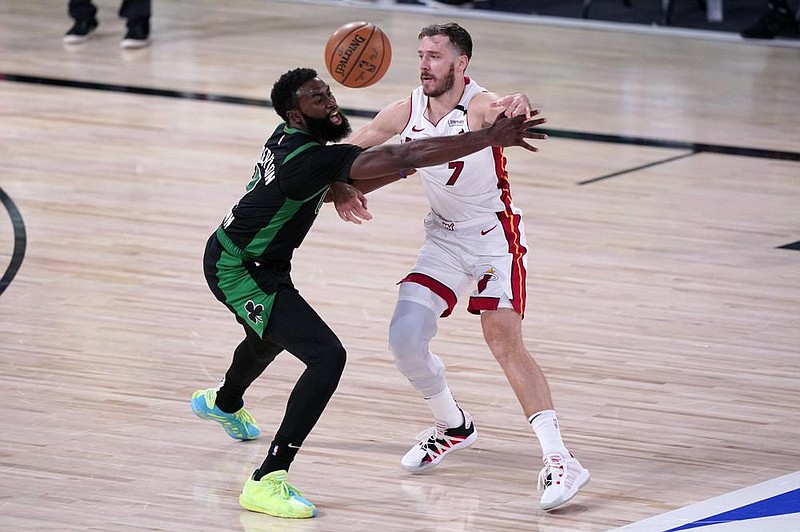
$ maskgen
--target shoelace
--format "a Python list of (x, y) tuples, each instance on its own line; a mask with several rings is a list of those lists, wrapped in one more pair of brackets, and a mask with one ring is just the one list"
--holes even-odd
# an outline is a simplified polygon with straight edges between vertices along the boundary
[(424, 430), (418, 434), (415, 438), (420, 442), (425, 442), (430, 439), (443, 439), (445, 436), (445, 432), (447, 428), (445, 424), (437, 421), (434, 426), (429, 427)]
[(255, 421), (253, 417), (243, 408), (237, 412), (233, 414), (234, 418), (238, 421), (243, 424), (248, 424), (255, 425)]
[(303, 496), (302, 492), (288, 482), (288, 480), (281, 479), (272, 484), (275, 491), (280, 491), (281, 498), (288, 498), (294, 495), (301, 497)]
[(563, 463), (560, 459), (549, 457), (545, 459), (545, 464), (542, 470), (540, 471), (537, 482), (537, 489), (543, 489), (552, 484), (555, 478), (561, 478), (564, 473), (564, 467)]
[(441, 453), (445, 449), (451, 446), (452, 440), (444, 433), (447, 429), (446, 424), (437, 421), (435, 425), (426, 429), (416, 436), (416, 438), (429, 457), (434, 457)]

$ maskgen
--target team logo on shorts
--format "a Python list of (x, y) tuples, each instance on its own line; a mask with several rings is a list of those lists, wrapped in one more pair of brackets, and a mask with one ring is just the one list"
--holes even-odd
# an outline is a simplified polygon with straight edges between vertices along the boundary
[(248, 314), (248, 319), (254, 323), (261, 323), (263, 320), (261, 315), (264, 310), (264, 306), (260, 304), (255, 304), (252, 300), (248, 300), (244, 307)]
[(485, 289), (488, 283), (489, 282), (498, 280), (497, 276), (494, 269), (490, 267), (488, 270), (486, 270), (481, 278), (478, 282), (478, 293), (482, 293)]

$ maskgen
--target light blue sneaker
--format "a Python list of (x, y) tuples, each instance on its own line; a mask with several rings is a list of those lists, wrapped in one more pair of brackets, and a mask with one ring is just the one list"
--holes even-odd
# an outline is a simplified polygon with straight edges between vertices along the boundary
[(200, 419), (215, 420), (221, 424), (230, 437), (241, 441), (257, 439), (260, 435), (260, 431), (253, 418), (245, 408), (243, 407), (234, 413), (226, 413), (219, 409), (215, 404), (217, 392), (215, 388), (194, 391), (191, 401), (192, 410)]

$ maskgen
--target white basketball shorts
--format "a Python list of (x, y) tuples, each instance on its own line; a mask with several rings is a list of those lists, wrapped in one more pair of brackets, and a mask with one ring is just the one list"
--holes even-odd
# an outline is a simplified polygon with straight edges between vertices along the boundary
[[(524, 317), (526, 298), (527, 244), (520, 210), (501, 212), (492, 217), (483, 218), (461, 223), (443, 220), (431, 211), (425, 219), (426, 239), (419, 252), (416, 263), (409, 274), (399, 282), (404, 283), (415, 283), (427, 288), (441, 298), (446, 306), (440, 317), (446, 317), (451, 313), (460, 295), (471, 285), (475, 288), (470, 295), (467, 309), (469, 313), (478, 314), (484, 310), (494, 310), (498, 308), (512, 308)], [(404, 300), (404, 291), (408, 294), (407, 299), (419, 301), (418, 290), (401, 290), (399, 298)]]

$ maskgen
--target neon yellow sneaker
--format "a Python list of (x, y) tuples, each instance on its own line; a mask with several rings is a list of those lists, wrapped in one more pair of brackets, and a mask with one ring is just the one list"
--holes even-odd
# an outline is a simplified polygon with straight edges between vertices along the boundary
[(213, 388), (203, 390), (198, 390), (193, 393), (191, 401), (191, 406), (194, 413), (202, 419), (208, 419), (217, 421), (221, 424), (230, 437), (239, 440), (252, 440), (258, 438), (260, 434), (260, 429), (256, 424), (254, 419), (244, 407), (232, 414), (224, 412), (215, 405), (217, 390)]
[(252, 476), (247, 481), (239, 497), (240, 506), (248, 510), (268, 514), (276, 517), (289, 518), (310, 518), (316, 516), (317, 510), (315, 506), (303, 497), (301, 492), (288, 483), (288, 473), (285, 469), (271, 472), (257, 481)]

